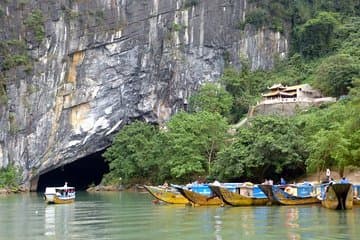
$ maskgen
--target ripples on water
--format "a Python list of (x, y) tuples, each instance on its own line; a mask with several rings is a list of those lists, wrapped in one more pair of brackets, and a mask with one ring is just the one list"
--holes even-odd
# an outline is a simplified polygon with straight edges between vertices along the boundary
[(153, 205), (151, 196), (144, 193), (91, 193), (79, 192), (75, 203), (64, 205), (46, 205), (40, 195), (31, 194), (0, 196), (0, 240), (16, 239), (117, 239), (214, 239), (219, 240), (240, 239), (360, 239), (360, 207), (347, 211), (335, 211), (322, 208), (318, 205), (295, 207), (282, 206), (262, 207), (198, 207), (167, 205)]

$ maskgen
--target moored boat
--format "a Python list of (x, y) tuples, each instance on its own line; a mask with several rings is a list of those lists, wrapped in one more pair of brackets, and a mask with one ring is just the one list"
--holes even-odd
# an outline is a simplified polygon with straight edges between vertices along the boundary
[(75, 189), (74, 187), (70, 187), (65, 186), (61, 187), (46, 187), (44, 195), (45, 197), (45, 201), (48, 203), (60, 204), (71, 203), (75, 201), (75, 195), (76, 197)]
[(333, 209), (341, 210), (352, 209), (353, 205), (353, 189), (352, 184), (348, 183), (333, 183), (328, 185), (321, 200), (322, 206), (326, 208)]
[(268, 199), (269, 200), (269, 204), (280, 204), (280, 203), (274, 196), (273, 190), (272, 189), (273, 185), (265, 184), (261, 184), (257, 186), (262, 190)]
[(300, 196), (298, 196), (292, 195), (287, 192), (283, 190), (278, 186), (272, 186), (273, 196), (276, 200), (279, 203), (283, 205), (296, 205), (313, 204), (320, 203), (320, 201), (317, 197), (316, 195)]
[(178, 186), (174, 186), (181, 194), (193, 204), (196, 206), (216, 205), (221, 205), (222, 203), (221, 199), (218, 196), (214, 195), (210, 192), (210, 194), (203, 194), (196, 192), (196, 190), (195, 189), (191, 190), (184, 187)]
[(188, 199), (187, 199), (175, 189), (170, 187), (161, 187), (144, 185), (144, 188), (154, 197), (158, 200), (159, 200), (166, 203), (175, 204), (187, 204), (189, 203)]
[(225, 203), (232, 206), (242, 206), (263, 205), (267, 205), (269, 201), (268, 198), (258, 198), (250, 196), (241, 195), (240, 193), (230, 191), (224, 187), (215, 185), (209, 184), (210, 189)]

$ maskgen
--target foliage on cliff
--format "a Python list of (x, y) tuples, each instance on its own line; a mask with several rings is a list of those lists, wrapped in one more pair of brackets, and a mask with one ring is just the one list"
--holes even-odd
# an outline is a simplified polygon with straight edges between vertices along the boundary
[(0, 169), (0, 189), (3, 188), (9, 189), (13, 191), (17, 190), (19, 187), (19, 174), (17, 169), (13, 166), (7, 166), (9, 167)]

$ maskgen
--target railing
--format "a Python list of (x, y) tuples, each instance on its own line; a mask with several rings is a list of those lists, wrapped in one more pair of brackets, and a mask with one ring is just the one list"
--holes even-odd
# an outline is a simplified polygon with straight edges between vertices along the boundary
[(327, 97), (323, 98), (285, 98), (267, 99), (263, 100), (259, 102), (257, 102), (257, 105), (267, 104), (282, 103), (302, 102), (314, 103), (325, 102), (334, 102), (337, 100), (334, 98), (330, 97)]

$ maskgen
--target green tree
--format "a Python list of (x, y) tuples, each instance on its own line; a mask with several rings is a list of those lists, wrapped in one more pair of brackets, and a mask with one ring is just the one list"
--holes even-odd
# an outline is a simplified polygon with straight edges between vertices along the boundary
[(107, 149), (103, 155), (105, 159), (109, 162), (110, 172), (110, 178), (117, 180), (121, 178), (123, 182), (130, 182), (134, 180), (141, 182), (147, 180), (157, 180), (159, 169), (159, 164), (157, 161), (155, 149), (156, 151), (158, 148), (156, 137), (158, 131), (154, 126), (141, 122), (137, 121), (129, 125), (125, 126), (117, 135), (114, 140), (112, 146)]
[(240, 72), (232, 68), (225, 69), (224, 73), (221, 80), (225, 86), (226, 90), (233, 96), (233, 104), (230, 111), (231, 115), (229, 121), (234, 123), (238, 121), (244, 115), (248, 112), (250, 106), (256, 103), (256, 101), (259, 97), (262, 90), (264, 90), (267, 83), (264, 79), (267, 79), (268, 72), (260, 71), (250, 72), (249, 67), (244, 61), (242, 72)]
[(319, 12), (315, 18), (309, 20), (304, 24), (299, 27), (295, 30), (295, 39), (294, 43), (300, 53), (304, 56), (309, 58), (313, 58), (322, 56), (334, 50), (334, 44), (335, 32), (336, 28), (339, 23), (335, 14), (327, 12)]
[(325, 59), (317, 68), (315, 74), (315, 79), (314, 86), (322, 91), (326, 95), (334, 96), (339, 97), (339, 96), (348, 94), (349, 89), (352, 85), (352, 79), (360, 76), (360, 65), (358, 61), (349, 55), (345, 54), (336, 54)]
[(211, 166), (214, 159), (217, 153), (224, 141), (228, 127), (226, 120), (217, 113), (212, 113), (203, 111), (194, 114), (190, 114), (182, 112), (175, 115), (169, 122), (167, 126), (168, 128), (166, 134), (168, 141), (168, 152), (167, 156), (171, 169), (171, 173), (176, 177), (184, 181), (187, 181), (197, 175), (210, 175), (212, 171)]
[(223, 149), (219, 153), (215, 165), (216, 172), (223, 178), (230, 179), (236, 177), (240, 179), (247, 179), (257, 181), (261, 181), (265, 177), (272, 177), (282, 175), (289, 176), (293, 173), (302, 174), (305, 168), (305, 161), (307, 154), (304, 141), (296, 125), (289, 119), (271, 116), (260, 116), (251, 120), (247, 128), (240, 128), (238, 133), (231, 144)]
[(208, 83), (202, 85), (199, 91), (190, 98), (190, 109), (195, 112), (206, 111), (215, 113), (216, 112), (224, 116), (228, 116), (233, 101), (232, 97), (223, 87), (218, 84)]

